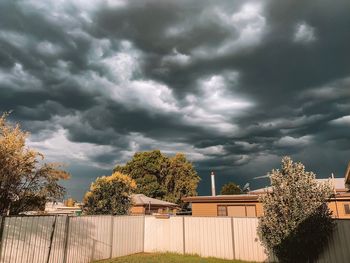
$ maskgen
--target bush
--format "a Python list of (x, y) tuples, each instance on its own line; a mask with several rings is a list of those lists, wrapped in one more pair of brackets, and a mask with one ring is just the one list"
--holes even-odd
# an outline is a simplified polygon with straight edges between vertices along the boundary
[(261, 240), (267, 251), (276, 255), (280, 262), (314, 262), (327, 243), (334, 226), (330, 211), (327, 205), (327, 201), (333, 193), (332, 185), (328, 182), (324, 183), (320, 183), (315, 180), (315, 174), (311, 172), (306, 172), (303, 164), (299, 163), (295, 163), (288, 157), (282, 158), (282, 170), (272, 170), (269, 174), (271, 182), (272, 190), (259, 198), (263, 205), (264, 212), (264, 216), (259, 219), (259, 224), (258, 231)]

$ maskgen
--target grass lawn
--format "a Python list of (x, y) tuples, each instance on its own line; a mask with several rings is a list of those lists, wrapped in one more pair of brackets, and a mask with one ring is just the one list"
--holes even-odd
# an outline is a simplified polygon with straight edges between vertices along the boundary
[(234, 263), (243, 263), (243, 262), (247, 263), (247, 261), (229, 260), (220, 259), (214, 258), (202, 258), (198, 256), (187, 255), (183, 255), (171, 253), (154, 253), (150, 254), (146, 253), (140, 253), (132, 255), (129, 256), (121, 257), (109, 260), (95, 261), (95, 263), (99, 262), (100, 263), (120, 263), (124, 262), (133, 263), (169, 263), (167, 262), (176, 263), (229, 263), (227, 262)]

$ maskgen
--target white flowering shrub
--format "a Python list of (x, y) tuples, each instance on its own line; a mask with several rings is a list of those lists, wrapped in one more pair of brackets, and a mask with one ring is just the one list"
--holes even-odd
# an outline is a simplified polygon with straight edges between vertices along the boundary
[(281, 170), (275, 169), (268, 174), (271, 182), (272, 190), (259, 198), (263, 205), (264, 214), (259, 220), (258, 232), (261, 240), (268, 253), (272, 253), (277, 256), (279, 262), (314, 262), (326, 244), (334, 226), (330, 211), (327, 205), (327, 201), (333, 193), (333, 188), (330, 182), (320, 183), (315, 180), (315, 174), (312, 172), (306, 172), (303, 164), (294, 162), (288, 157), (282, 158), (282, 165)]

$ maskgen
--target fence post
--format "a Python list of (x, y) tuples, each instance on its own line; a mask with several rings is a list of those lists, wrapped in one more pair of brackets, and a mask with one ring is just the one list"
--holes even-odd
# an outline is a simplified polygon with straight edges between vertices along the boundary
[(1, 262), (2, 254), (2, 250), (4, 241), (3, 239), (3, 235), (5, 223), (5, 218), (6, 218), (5, 216), (1, 216), (0, 231), (0, 260)]
[(183, 254), (187, 253), (186, 252), (185, 236), (185, 216), (182, 216), (183, 222), (182, 221), (183, 225), (182, 229), (183, 227)]
[(112, 214), (111, 219), (111, 228), (110, 241), (111, 245), (110, 254), (109, 258), (112, 258), (113, 251), (114, 233), (114, 217)]
[(70, 217), (68, 216), (66, 216), (65, 228), (64, 237), (64, 242), (63, 259), (63, 263), (66, 263), (67, 261), (68, 245), (69, 233), (69, 229)]
[[(48, 254), (46, 262), (49, 263), (50, 259), (51, 252), (53, 239), (56, 226), (57, 216), (55, 216), (52, 226), (51, 234), (50, 237), (50, 241)], [(21, 224), (22, 226), (22, 221)]]
[(231, 229), (232, 241), (232, 245), (233, 259), (235, 259), (235, 245), (234, 230), (234, 219), (235, 218), (231, 217)]

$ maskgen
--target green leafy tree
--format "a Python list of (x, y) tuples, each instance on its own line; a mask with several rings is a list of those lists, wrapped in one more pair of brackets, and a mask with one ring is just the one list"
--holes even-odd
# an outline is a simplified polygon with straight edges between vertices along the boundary
[(105, 176), (97, 178), (95, 182), (91, 184), (90, 191), (87, 192), (84, 197), (83, 202), (84, 203), (83, 208), (85, 214), (92, 215), (106, 214), (111, 215), (123, 215), (127, 214), (132, 204), (130, 196), (136, 188), (136, 182), (128, 176), (123, 174), (119, 172), (115, 172), (110, 176)]
[(114, 172), (120, 172), (129, 176), (136, 181), (137, 185), (137, 192), (144, 194), (150, 197), (159, 198), (163, 198), (166, 193), (166, 189), (164, 187), (164, 182), (166, 175), (166, 171), (168, 163), (168, 158), (162, 154), (158, 149), (154, 151), (146, 152), (139, 152), (135, 153), (132, 159), (126, 165), (122, 166), (119, 165), (114, 168)]
[(137, 192), (141, 193), (153, 198), (157, 198), (176, 203), (182, 206), (184, 205), (180, 199), (184, 196), (195, 195), (197, 194), (196, 190), (200, 179), (191, 163), (186, 158), (184, 154), (179, 153), (170, 158), (164, 155), (158, 150), (146, 152), (137, 152), (130, 161), (123, 166), (117, 165), (114, 170), (128, 175), (136, 181), (137, 185)]
[(263, 205), (264, 214), (259, 220), (258, 232), (263, 244), (268, 252), (277, 256), (280, 262), (314, 262), (326, 244), (333, 228), (333, 222), (331, 217), (331, 213), (327, 205), (327, 201), (334, 192), (330, 183), (320, 183), (316, 181), (314, 173), (305, 171), (305, 166), (301, 163), (295, 163), (288, 157), (282, 158), (282, 165), (281, 170), (273, 170), (268, 174), (270, 178), (272, 190), (259, 198)]
[(236, 183), (230, 182), (225, 184), (224, 184), (221, 189), (220, 194), (223, 195), (229, 195), (242, 194), (243, 192), (239, 185), (234, 184)]
[(169, 158), (166, 178), (164, 184), (166, 191), (166, 195), (164, 196), (164, 200), (178, 204), (183, 208), (185, 207), (185, 203), (181, 199), (185, 196), (193, 196), (198, 195), (196, 191), (200, 178), (197, 174), (191, 162), (186, 159), (185, 155), (181, 153), (177, 153), (174, 157)]
[(32, 149), (26, 147), (25, 143), (29, 134), (21, 130), (19, 125), (11, 125), (7, 120), (8, 114), (3, 114), (0, 118), (0, 215), (7, 214), (17, 214), (21, 212), (35, 210), (43, 210), (47, 201), (52, 201), (63, 198), (65, 191), (63, 187), (59, 185), (59, 181), (65, 179), (69, 179), (69, 174), (61, 169), (62, 165), (55, 163), (43, 163), (44, 155)]

